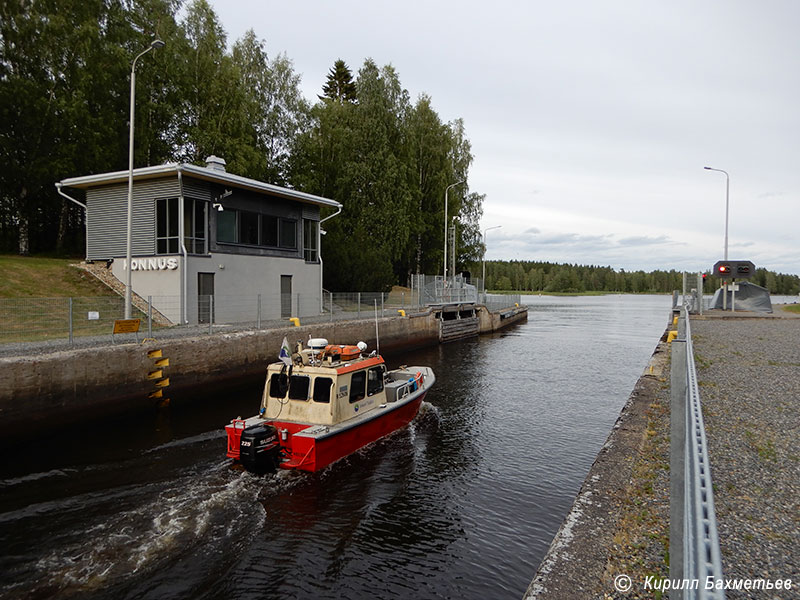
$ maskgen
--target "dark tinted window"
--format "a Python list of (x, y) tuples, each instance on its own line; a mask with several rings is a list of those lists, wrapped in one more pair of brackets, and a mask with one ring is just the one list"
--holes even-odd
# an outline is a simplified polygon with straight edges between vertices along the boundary
[(284, 398), (288, 389), (288, 376), (284, 373), (274, 373), (271, 375), (270, 382), (269, 395), (276, 398)]
[(261, 245), (265, 246), (276, 247), (278, 246), (278, 218), (273, 216), (265, 215), (261, 215)]
[(317, 377), (314, 382), (313, 399), (315, 402), (326, 403), (330, 403), (330, 392), (333, 381), (331, 378), (323, 377)]
[(243, 244), (258, 245), (259, 241), (259, 215), (256, 213), (241, 211), (239, 214), (239, 230), (238, 243)]
[(291, 377), (289, 389), (289, 398), (295, 400), (308, 400), (310, 384), (310, 377), (297, 375), (292, 375)]
[(360, 371), (352, 374), (351, 378), (349, 402), (352, 403), (359, 401), (364, 398), (365, 394), (366, 375), (366, 371)]
[(367, 395), (370, 396), (383, 390), (384, 387), (383, 382), (384, 370), (383, 365), (379, 367), (372, 368), (368, 370), (367, 391)]

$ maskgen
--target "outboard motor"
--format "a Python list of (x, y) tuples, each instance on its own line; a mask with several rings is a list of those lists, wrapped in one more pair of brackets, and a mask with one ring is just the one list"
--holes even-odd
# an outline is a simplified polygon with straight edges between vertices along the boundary
[(266, 424), (256, 424), (248, 427), (243, 430), (240, 441), (240, 461), (247, 470), (259, 472), (273, 470), (278, 466), (280, 446), (277, 429), (273, 426)]

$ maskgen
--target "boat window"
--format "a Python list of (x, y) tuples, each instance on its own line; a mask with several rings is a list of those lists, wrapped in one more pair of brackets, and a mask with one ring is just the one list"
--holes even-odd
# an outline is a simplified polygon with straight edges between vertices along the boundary
[(330, 403), (330, 392), (332, 387), (333, 381), (331, 378), (325, 377), (318, 377), (314, 379), (313, 399), (315, 402), (326, 403)]
[(363, 399), (365, 395), (366, 371), (357, 371), (352, 374), (350, 385), (350, 394), (349, 399), (350, 403), (354, 403)]
[(385, 369), (382, 364), (381, 366), (369, 369), (367, 383), (367, 395), (371, 396), (382, 391), (384, 389), (383, 380)]
[(284, 373), (272, 373), (270, 380), (269, 395), (276, 398), (285, 398), (289, 385), (288, 376)]
[(289, 398), (293, 400), (308, 400), (309, 396), (310, 382), (310, 376), (292, 375), (290, 379), (289, 392)]

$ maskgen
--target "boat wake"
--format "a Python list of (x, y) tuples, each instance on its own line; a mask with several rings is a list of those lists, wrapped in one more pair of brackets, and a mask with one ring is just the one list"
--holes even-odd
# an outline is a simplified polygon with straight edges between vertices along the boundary
[[(239, 549), (246, 547), (264, 524), (265, 510), (260, 498), (291, 487), (295, 480), (278, 474), (262, 476), (231, 469), (229, 460), (194, 465), (190, 472), (162, 481), (143, 484), (127, 484), (104, 490), (82, 493), (38, 503), (0, 514), (0, 541), (5, 546), (4, 557), (0, 558), (0, 570), (7, 574), (0, 586), (0, 596), (35, 598), (81, 596), (100, 591), (124, 596), (127, 582), (134, 579), (157, 581), (175, 568), (182, 570), (189, 564), (208, 564), (209, 555), (213, 555), (218, 566), (236, 559)], [(36, 479), (46, 477), (60, 479), (64, 474), (54, 471), (29, 477)], [(87, 527), (86, 511), (92, 512), (91, 524)], [(15, 481), (4, 481), (4, 485), (19, 484)]]

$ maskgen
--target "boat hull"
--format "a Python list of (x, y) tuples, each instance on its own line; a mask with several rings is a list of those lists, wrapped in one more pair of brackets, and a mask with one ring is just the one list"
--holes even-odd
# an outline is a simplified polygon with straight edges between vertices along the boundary
[[(360, 423), (319, 435), (312, 435), (303, 430), (289, 437), (284, 445), (285, 453), (289, 455), (289, 460), (279, 464), (279, 468), (294, 469), (312, 472), (317, 471), (408, 425), (416, 415), (427, 392), (423, 391), (414, 398), (391, 410), (386, 411)], [(279, 429), (290, 424), (274, 423)]]

